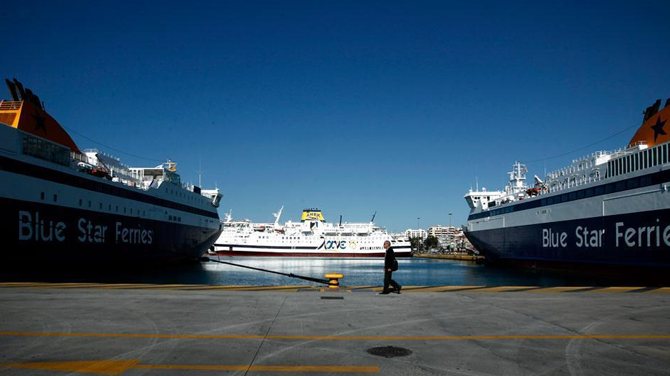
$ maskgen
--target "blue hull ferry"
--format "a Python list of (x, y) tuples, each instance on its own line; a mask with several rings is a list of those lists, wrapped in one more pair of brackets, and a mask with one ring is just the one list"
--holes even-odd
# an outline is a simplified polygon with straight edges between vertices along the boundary
[(464, 196), (471, 209), (465, 229), (466, 238), (490, 261), (563, 269), (592, 269), (596, 267), (618, 267), (622, 272), (631, 268), (670, 269), (670, 122), (670, 98), (660, 111), (661, 100), (646, 109), (642, 125), (626, 147), (612, 152), (600, 151), (573, 161), (571, 165), (551, 173), (543, 180), (536, 175), (532, 187), (525, 184), (526, 167), (520, 161), (514, 164), (507, 187), (502, 191), (472, 190)]
[(47, 113), (38, 97), (15, 80), (6, 80), (12, 99), (0, 101), (0, 203), (2, 207), (0, 233), (3, 243), (0, 259), (6, 266), (10, 262), (62, 262), (73, 263), (154, 261), (159, 260), (196, 260), (215, 242), (222, 230), (217, 210), (222, 195), (216, 190), (206, 190), (182, 183), (176, 171), (176, 164), (170, 161), (155, 167), (132, 167), (122, 164), (120, 160), (93, 149), (80, 150), (64, 129)]

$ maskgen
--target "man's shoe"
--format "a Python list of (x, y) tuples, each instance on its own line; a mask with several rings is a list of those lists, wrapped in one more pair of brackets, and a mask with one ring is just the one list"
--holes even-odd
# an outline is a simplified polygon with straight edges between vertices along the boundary
[(402, 286), (398, 286), (398, 287), (395, 291), (396, 294), (400, 294), (401, 292)]
[(390, 293), (387, 291), (386, 292), (382, 291), (383, 292), (378, 293), (378, 295), (386, 295)]

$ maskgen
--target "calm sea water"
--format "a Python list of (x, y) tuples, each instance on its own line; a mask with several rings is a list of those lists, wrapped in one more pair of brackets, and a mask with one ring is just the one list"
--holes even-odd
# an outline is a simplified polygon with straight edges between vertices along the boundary
[[(51, 270), (25, 270), (18, 272), (0, 271), (0, 280), (7, 281), (80, 282), (176, 284), (243, 285), (319, 285), (314, 282), (217, 263), (210, 262), (190, 265), (133, 268), (129, 269), (101, 270), (92, 265), (84, 270), (69, 270), (65, 272), (55, 268)], [(512, 268), (501, 268), (464, 261), (414, 258), (410, 259), (399, 259), (399, 269), (392, 277), (403, 286), (432, 286), (447, 285), (470, 286), (573, 286), (646, 285), (645, 281), (625, 280), (618, 278), (594, 275), (560, 273), (544, 271), (530, 271)], [(277, 258), (222, 257), (218, 260), (284, 273), (288, 273), (315, 278), (324, 278), (325, 273), (341, 273), (345, 277), (339, 282), (345, 286), (380, 286), (383, 282), (383, 259)]]

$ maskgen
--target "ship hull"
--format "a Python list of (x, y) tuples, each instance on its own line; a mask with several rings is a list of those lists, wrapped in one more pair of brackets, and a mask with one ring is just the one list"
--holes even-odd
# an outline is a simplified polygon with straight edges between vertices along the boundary
[(552, 265), (562, 269), (573, 266), (584, 269), (590, 266), (602, 266), (652, 268), (670, 268), (670, 210), (662, 209), (616, 215), (577, 219), (475, 231), (466, 231), (466, 235), (470, 241), (489, 261), (521, 264), (526, 265)]
[(57, 262), (80, 263), (103, 262), (134, 262), (196, 260), (215, 242), (220, 233), (220, 229), (214, 229), (119, 215), (110, 214), (31, 202), (6, 199), (0, 199), (0, 204), (3, 208), (2, 225), (0, 231), (4, 244), (0, 257), (5, 261), (16, 262)]
[[(339, 252), (327, 251), (320, 251), (310, 247), (298, 247), (294, 248), (290, 247), (273, 247), (237, 245), (216, 244), (214, 254), (221, 256), (236, 256), (269, 257), (304, 257), (327, 258), (381, 258), (385, 256), (385, 252), (351, 252), (343, 251)], [(412, 257), (411, 250), (403, 247), (397, 248), (394, 247), (396, 257)]]

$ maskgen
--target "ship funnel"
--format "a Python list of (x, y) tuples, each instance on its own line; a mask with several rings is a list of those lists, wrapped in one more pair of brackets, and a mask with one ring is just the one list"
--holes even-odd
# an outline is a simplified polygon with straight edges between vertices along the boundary
[(629, 143), (629, 147), (637, 145), (644, 144), (648, 147), (661, 144), (670, 141), (670, 132), (668, 131), (668, 127), (670, 116), (670, 99), (666, 100), (664, 108), (659, 110), (662, 102), (659, 98), (651, 106), (647, 107), (644, 111), (643, 123), (637, 131)]
[(657, 99), (655, 103), (652, 105), (646, 108), (644, 112), (643, 123), (653, 116), (657, 113), (660, 107), (661, 101), (660, 99)]
[(16, 90), (16, 87), (14, 83), (8, 79), (5, 79), (6, 84), (9, 90), (13, 101), (20, 101), (20, 99)]
[(15, 77), (13, 80), (13, 81), (16, 88), (18, 92), (20, 100), (25, 100), (26, 96), (23, 86)]

